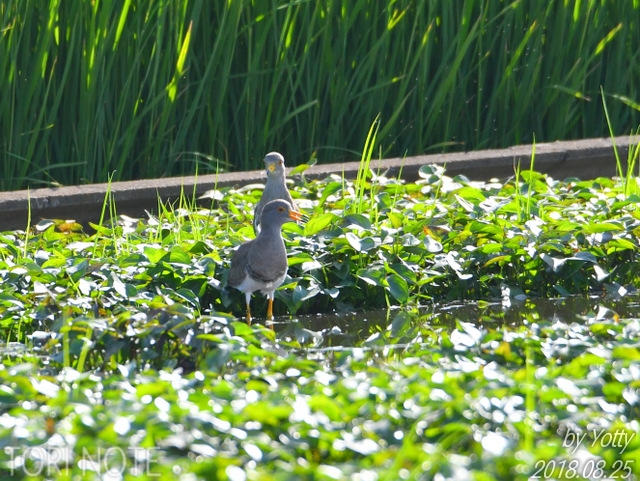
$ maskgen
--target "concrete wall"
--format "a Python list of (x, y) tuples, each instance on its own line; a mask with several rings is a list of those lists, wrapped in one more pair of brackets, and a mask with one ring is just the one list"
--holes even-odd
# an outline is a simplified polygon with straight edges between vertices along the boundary
[[(0, 192), (0, 231), (26, 228), (30, 207), (32, 225), (43, 219), (72, 219), (81, 223), (98, 222), (108, 188), (112, 192), (118, 215), (124, 214), (134, 217), (145, 217), (145, 211), (157, 212), (159, 200), (169, 202), (177, 200), (183, 191), (189, 198), (195, 192), (197, 198), (214, 187), (238, 186), (264, 182), (265, 175), (263, 170), (194, 177), (169, 178), (97, 184), (7, 192)], [(486, 180), (492, 178), (506, 178), (513, 175), (515, 166), (519, 163), (522, 170), (530, 169), (532, 145), (523, 145), (500, 150), (491, 150), (457, 153), (427, 155), (401, 159), (397, 158), (372, 161), (370, 167), (375, 171), (385, 172), (391, 176), (397, 176), (399, 171), (407, 182), (416, 181), (420, 167), (429, 164), (444, 165), (448, 176), (463, 175), (473, 180)], [(629, 148), (640, 140), (632, 137), (618, 137), (613, 139), (594, 139), (537, 144), (535, 148), (534, 167), (536, 171), (545, 173), (556, 179), (571, 177), (586, 179), (615, 176), (617, 172), (613, 143), (625, 168)], [(359, 165), (358, 161), (340, 164), (315, 165), (304, 172), (307, 179), (323, 178), (332, 173), (355, 179)]]

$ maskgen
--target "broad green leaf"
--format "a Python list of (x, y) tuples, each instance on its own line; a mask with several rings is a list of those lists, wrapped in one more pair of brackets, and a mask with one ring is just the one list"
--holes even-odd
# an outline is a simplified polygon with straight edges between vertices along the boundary
[(343, 222), (342, 223), (345, 228), (351, 228), (355, 227), (364, 230), (371, 230), (372, 225), (370, 220), (364, 215), (360, 214), (349, 214), (343, 218)]
[(389, 212), (388, 217), (391, 223), (394, 228), (400, 228), (403, 224), (403, 218), (401, 215), (394, 212)]
[(335, 214), (331, 213), (325, 213), (313, 216), (304, 226), (304, 236), (312, 236), (316, 234), (326, 228), (330, 225), (338, 220), (338, 218)]
[(628, 239), (622, 238), (611, 239), (607, 244), (607, 255), (617, 251), (632, 250), (638, 250), (638, 245)]
[(502, 255), (491, 258), (484, 265), (484, 267), (488, 267), (494, 264), (503, 265), (512, 261), (512, 256), (510, 255)]
[(143, 251), (144, 255), (148, 258), (150, 262), (154, 264), (160, 261), (167, 253), (164, 249), (154, 247), (150, 246), (144, 246)]
[(379, 286), (383, 285), (383, 281), (385, 277), (384, 271), (378, 268), (367, 268), (363, 269), (358, 269), (356, 276), (369, 284), (375, 286)]
[(308, 405), (311, 410), (320, 412), (327, 416), (332, 421), (337, 422), (341, 421), (343, 414), (343, 408), (333, 399), (324, 395), (317, 394), (311, 397), (308, 402)]
[(318, 202), (318, 206), (324, 206), (328, 198), (344, 187), (343, 183), (335, 181), (323, 186), (320, 198)]
[(582, 231), (589, 234), (596, 233), (600, 233), (610, 231), (619, 231), (624, 229), (623, 226), (617, 223), (609, 222), (600, 222), (598, 223), (587, 223), (581, 226)]
[(191, 258), (187, 252), (178, 247), (172, 247), (168, 254), (164, 256), (161, 260), (168, 263), (173, 264), (182, 264), (191, 265)]
[(361, 252), (362, 250), (362, 244), (360, 239), (355, 234), (351, 232), (346, 232), (345, 236), (350, 246), (357, 252)]
[(485, 222), (473, 221), (469, 226), (470, 231), (475, 234), (488, 234), (494, 237), (500, 239), (504, 237), (504, 233), (502, 229), (498, 226), (494, 224)]
[(389, 286), (389, 290), (391, 294), (396, 300), (402, 304), (406, 303), (409, 298), (409, 290), (407, 281), (402, 277), (396, 274), (391, 274), (387, 276), (387, 281)]
[(626, 346), (621, 345), (613, 348), (612, 353), (612, 357), (616, 359), (624, 359), (632, 361), (640, 361), (640, 350), (638, 347)]
[(433, 253), (437, 253), (442, 252), (443, 248), (442, 244), (429, 235), (426, 235), (424, 239), (423, 238), (423, 243), (428, 252)]
[(479, 253), (488, 254), (492, 254), (500, 252), (503, 250), (503, 245), (500, 243), (490, 242), (486, 242), (475, 249), (475, 252)]
[(288, 175), (292, 176), (304, 173), (307, 169), (311, 167), (317, 163), (317, 159), (314, 158), (309, 162), (305, 164), (300, 164), (296, 166), (290, 171)]
[(464, 186), (456, 191), (456, 195), (474, 204), (480, 203), (486, 199), (485, 193), (481, 190), (477, 188), (468, 186)]

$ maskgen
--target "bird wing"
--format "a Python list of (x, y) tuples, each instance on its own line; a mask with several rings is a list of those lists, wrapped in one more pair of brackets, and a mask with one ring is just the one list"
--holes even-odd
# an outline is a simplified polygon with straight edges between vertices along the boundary
[[(259, 245), (263, 248), (253, 249), (248, 256), (248, 263), (246, 267), (247, 273), (255, 280), (267, 283), (275, 281), (285, 275), (288, 266), (286, 252), (282, 239), (279, 237), (278, 239), (268, 243), (268, 247), (265, 246), (264, 239), (260, 239), (264, 241)], [(269, 256), (264, 253), (269, 251)]]
[(264, 193), (263, 195), (258, 203), (255, 208), (254, 213), (253, 226), (255, 235), (258, 235), (260, 231), (260, 224), (262, 211), (267, 200), (265, 198)]
[(249, 254), (253, 240), (239, 246), (232, 256), (231, 265), (228, 276), (227, 283), (230, 287), (235, 287), (241, 284), (245, 278), (246, 274), (246, 270), (249, 260)]

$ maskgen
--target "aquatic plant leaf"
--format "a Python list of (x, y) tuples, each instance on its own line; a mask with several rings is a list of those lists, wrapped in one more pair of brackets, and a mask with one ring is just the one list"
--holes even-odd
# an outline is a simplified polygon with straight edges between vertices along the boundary
[(623, 238), (617, 238), (611, 240), (607, 242), (607, 254), (610, 254), (614, 252), (629, 250), (634, 250), (638, 249), (638, 245), (630, 240)]
[(401, 215), (394, 212), (389, 212), (388, 217), (393, 227), (397, 229), (403, 226), (403, 218)]
[(494, 254), (503, 251), (503, 245), (499, 243), (493, 242), (487, 242), (482, 244), (475, 249), (475, 252), (485, 254)]
[(350, 246), (357, 252), (361, 252), (362, 250), (362, 245), (360, 239), (352, 232), (346, 232), (345, 236)]
[(344, 228), (354, 228), (369, 231), (373, 227), (369, 218), (362, 214), (349, 214), (343, 218), (343, 222), (342, 223)]
[(345, 187), (344, 183), (337, 181), (331, 181), (333, 182), (325, 183), (320, 193), (320, 197), (318, 201), (318, 205), (322, 206), (326, 205), (326, 202), (328, 198)]
[(384, 271), (379, 268), (364, 268), (357, 271), (357, 277), (363, 280), (369, 284), (375, 286), (382, 286), (385, 275)]
[(597, 259), (594, 255), (589, 252), (583, 252), (585, 251), (576, 253), (572, 256), (564, 258), (559, 258), (553, 257), (545, 253), (541, 253), (540, 258), (551, 267), (554, 272), (559, 272), (565, 264), (569, 261), (580, 261), (592, 263), (597, 263)]
[(598, 281), (602, 281), (606, 279), (606, 278), (610, 276), (610, 272), (608, 272), (596, 264), (593, 267), (596, 274), (596, 278)]
[(309, 260), (307, 261), (303, 261), (301, 264), (301, 268), (302, 272), (308, 272), (314, 270), (320, 269), (322, 268), (322, 264), (316, 260)]
[(368, 236), (361, 239), (360, 240), (361, 252), (367, 252), (375, 249), (379, 247), (381, 243), (380, 238)]
[(640, 348), (636, 347), (626, 346), (616, 346), (612, 351), (612, 357), (618, 359), (624, 359), (634, 361), (640, 361)]
[(467, 200), (463, 198), (458, 195), (453, 196), (455, 197), (459, 205), (468, 212), (470, 213), (474, 212), (475, 208), (475, 205)]
[(469, 226), (470, 231), (475, 234), (486, 234), (490, 235), (494, 238), (499, 240), (503, 238), (504, 234), (502, 230), (498, 225), (486, 222), (473, 221)]
[(587, 223), (581, 226), (582, 231), (589, 234), (606, 232), (609, 231), (620, 231), (624, 229), (624, 227), (618, 223), (608, 222), (598, 222), (594, 223)]
[(556, 223), (554, 227), (559, 231), (564, 232), (570, 232), (579, 231), (582, 227), (582, 225), (578, 223), (571, 221), (563, 220), (561, 221)]
[(291, 176), (302, 174), (309, 168), (316, 164), (317, 160), (318, 159), (312, 159), (309, 163), (301, 164), (299, 164), (292, 169), (289, 173), (288, 175)]
[(435, 253), (442, 252), (443, 248), (442, 244), (429, 235), (428, 235), (423, 239), (423, 243), (428, 252), (433, 253)]
[(389, 290), (392, 296), (401, 304), (403, 304), (407, 302), (409, 298), (409, 289), (407, 281), (402, 277), (396, 274), (392, 274), (387, 276), (387, 281), (389, 286)]
[(486, 199), (486, 194), (480, 189), (466, 185), (462, 187), (456, 191), (456, 195), (463, 198), (468, 201), (472, 203), (480, 203)]
[(387, 328), (390, 332), (393, 339), (397, 339), (399, 340), (405, 336), (409, 332), (412, 327), (413, 322), (413, 318), (410, 314), (405, 311), (401, 311), (395, 316), (390, 324)]
[(75, 263), (67, 268), (66, 270), (68, 274), (73, 280), (77, 282), (81, 277), (85, 275), (89, 266), (87, 259), (77, 259)]
[(470, 322), (459, 322), (458, 324), (462, 329), (466, 333), (477, 343), (481, 343), (480, 342), (484, 334), (482, 329), (479, 328), (474, 324)]
[(474, 339), (469, 335), (457, 330), (453, 330), (450, 335), (450, 339), (456, 349), (460, 349), (465, 350), (470, 347), (472, 347), (476, 344)]
[(331, 398), (324, 395), (314, 395), (308, 401), (308, 406), (311, 410), (320, 412), (327, 416), (331, 421), (336, 422), (341, 420), (343, 415), (342, 407)]
[(592, 263), (597, 264), (598, 261), (596, 257), (590, 252), (584, 251), (583, 251), (575, 253), (573, 256), (567, 258), (566, 260), (575, 260), (584, 261)]
[(428, 164), (420, 167), (419, 172), (419, 176), (424, 179), (434, 182), (440, 179), (444, 174), (445, 170), (444, 166), (437, 164)]
[(169, 253), (162, 257), (160, 261), (166, 262), (172, 264), (180, 264), (191, 265), (191, 258), (188, 253), (181, 248), (176, 246), (175, 246), (170, 249)]
[(143, 252), (145, 256), (150, 260), (148, 261), (154, 264), (158, 262), (168, 253), (163, 249), (150, 246), (143, 246)]
[(316, 234), (326, 228), (339, 218), (334, 214), (329, 212), (314, 216), (306, 222), (303, 231), (305, 236), (311, 236)]

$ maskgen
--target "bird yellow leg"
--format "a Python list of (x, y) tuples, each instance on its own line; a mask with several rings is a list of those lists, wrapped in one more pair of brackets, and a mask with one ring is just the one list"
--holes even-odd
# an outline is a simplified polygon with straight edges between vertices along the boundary
[(251, 324), (252, 319), (250, 310), (251, 292), (245, 292), (246, 312), (246, 321), (248, 325), (252, 325)]
[(250, 311), (250, 306), (248, 302), (247, 304), (246, 321), (248, 325), (252, 325), (251, 324), (252, 319)]
[[(272, 310), (273, 304), (273, 298), (268, 298), (267, 321), (268, 320), (272, 321), (273, 320), (273, 314)], [(273, 323), (274, 322), (272, 322), (268, 324), (272, 330), (274, 330)]]
[(273, 306), (273, 298), (269, 298), (268, 300), (267, 319), (269, 320), (273, 320), (273, 314), (272, 310)]

